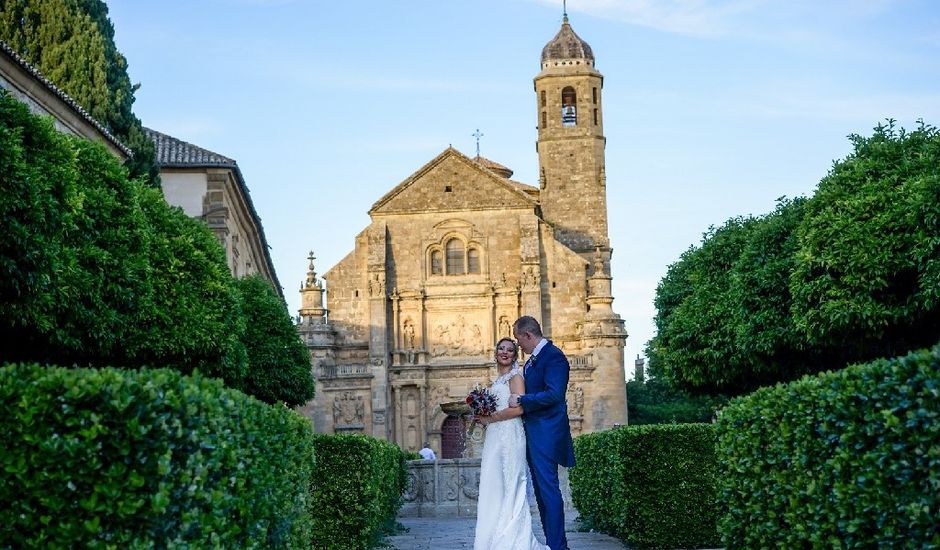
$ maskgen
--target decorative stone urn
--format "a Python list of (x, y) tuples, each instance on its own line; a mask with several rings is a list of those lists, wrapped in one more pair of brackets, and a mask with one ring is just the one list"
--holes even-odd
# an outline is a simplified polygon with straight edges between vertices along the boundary
[(474, 421), (471, 412), (469, 405), (464, 401), (455, 401), (451, 402), (441, 403), (441, 410), (449, 416), (460, 418), (464, 425), (465, 441), (464, 450), (462, 454), (462, 458), (478, 458), (481, 456), (482, 448), (485, 437), (485, 428), (480, 424)]

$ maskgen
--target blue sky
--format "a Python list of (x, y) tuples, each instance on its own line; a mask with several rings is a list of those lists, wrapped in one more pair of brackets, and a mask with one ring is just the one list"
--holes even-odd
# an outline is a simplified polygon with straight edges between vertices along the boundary
[[(469, 156), (475, 155), (474, 129), (482, 131), (481, 154), (515, 170), (514, 180), (537, 185), (536, 111), (532, 80), (538, 71), (541, 48), (556, 34), (562, 19), (561, 0), (416, 0), (412, 1), (198, 0), (110, 0), (109, 5), (117, 45), (127, 58), (132, 81), (141, 83), (134, 110), (146, 126), (236, 159), (251, 189), (292, 314), (296, 312), (309, 249), (315, 250), (320, 275), (353, 249), (355, 235), (370, 223), (366, 212), (376, 200), (451, 144)], [(624, 318), (629, 335), (625, 352), (629, 370), (653, 333), (655, 287), (670, 265), (709, 228), (733, 216), (769, 213), (778, 197), (811, 194), (834, 160), (848, 155), (850, 133), (869, 134), (873, 125), (890, 117), (911, 128), (918, 118), (940, 125), (940, 3), (929, 0), (570, 0), (567, 7), (572, 28), (594, 48), (597, 69), (603, 73), (610, 239), (613, 247), (614, 309)]]

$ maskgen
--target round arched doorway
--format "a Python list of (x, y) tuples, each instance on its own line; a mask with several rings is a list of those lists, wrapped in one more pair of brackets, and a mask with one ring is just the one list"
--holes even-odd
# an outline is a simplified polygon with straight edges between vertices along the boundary
[(465, 435), (463, 423), (458, 417), (448, 416), (444, 421), (441, 428), (441, 458), (445, 459), (458, 458), (462, 457), (465, 447)]

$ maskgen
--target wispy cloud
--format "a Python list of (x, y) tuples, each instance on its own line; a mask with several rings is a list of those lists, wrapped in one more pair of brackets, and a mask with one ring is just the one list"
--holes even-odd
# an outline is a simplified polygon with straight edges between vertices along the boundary
[[(788, 0), (784, 2), (769, 0), (578, 0), (567, 4), (569, 13), (580, 13), (599, 18), (618, 21), (671, 33), (704, 38), (740, 37), (767, 42), (789, 43), (794, 45), (826, 41), (832, 33), (832, 25), (841, 25), (853, 20), (874, 20), (900, 5), (899, 0), (828, 0), (822, 3), (815, 0)], [(529, 0), (538, 3), (561, 7), (561, 0)]]
[(298, 0), (214, 0), (218, 4), (238, 5), (259, 6), (264, 7), (285, 5), (294, 3)]
[[(578, 12), (601, 18), (616, 20), (632, 24), (680, 34), (705, 37), (713, 37), (728, 34), (735, 25), (737, 17), (751, 12), (765, 2), (761, 0), (580, 0), (568, 5), (569, 12)], [(532, 0), (540, 3), (561, 6), (561, 0)]]

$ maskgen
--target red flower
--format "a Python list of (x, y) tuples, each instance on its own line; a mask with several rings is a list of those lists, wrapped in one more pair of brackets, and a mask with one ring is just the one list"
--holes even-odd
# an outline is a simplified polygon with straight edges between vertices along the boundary
[(466, 399), (467, 404), (470, 405), (471, 411), (474, 416), (489, 416), (496, 412), (497, 406), (495, 395), (478, 383), (469, 393)]

